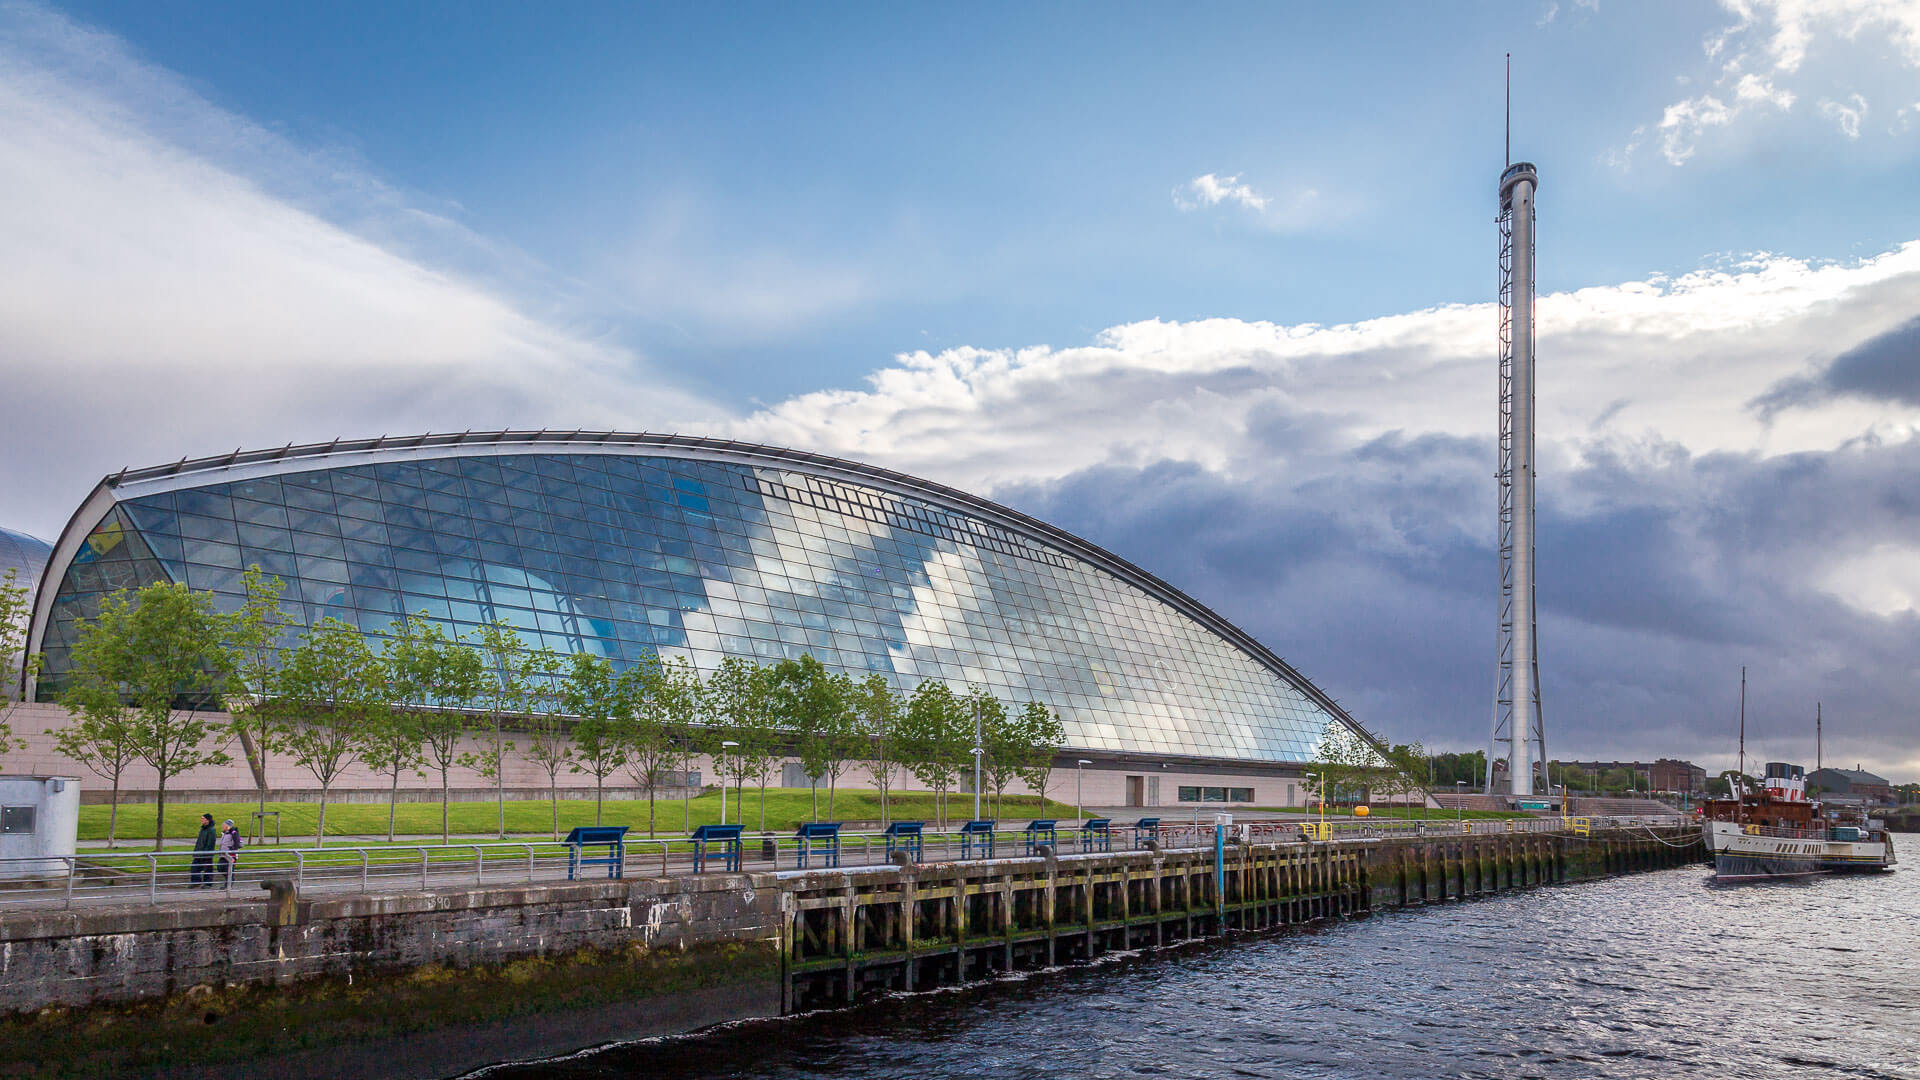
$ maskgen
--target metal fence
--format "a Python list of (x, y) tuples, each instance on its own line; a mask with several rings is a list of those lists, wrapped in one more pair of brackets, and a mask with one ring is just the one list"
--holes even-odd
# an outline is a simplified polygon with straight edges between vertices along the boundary
[[(569, 879), (606, 880), (609, 867), (577, 864), (575, 859), (605, 854), (605, 846), (578, 848), (552, 841), (433, 844), (307, 848), (246, 847), (230, 862), (216, 852), (91, 852), (70, 856), (0, 859), (0, 909), (65, 909), (79, 905), (192, 903), (210, 900), (261, 900), (264, 883), (274, 879), (289, 880), (301, 895), (344, 895), (539, 883)], [(1676, 818), (1535, 819), (1259, 821), (1226, 826), (1232, 839), (1251, 843), (1356, 842), (1394, 837), (1551, 833), (1585, 834), (1585, 829), (1680, 823)], [(626, 839), (623, 874), (668, 876), (693, 872), (694, 844), (686, 838)], [(741, 869), (752, 871), (795, 870), (800, 843), (791, 835), (759, 834), (744, 838)], [(1053, 847), (1060, 854), (1127, 850), (1148, 837), (1127, 823), (1116, 823), (1105, 840), (1085, 836), (1078, 824), (1062, 824)], [(889, 864), (887, 838), (880, 832), (841, 833), (837, 863), (842, 869)], [(923, 862), (983, 856), (984, 836), (963, 837), (958, 830), (927, 830), (923, 836)], [(1162, 822), (1150, 836), (1162, 851), (1213, 847), (1215, 824)], [(995, 857), (1017, 857), (1026, 853), (1025, 832), (1010, 828), (994, 833)], [(818, 869), (823, 863), (817, 850), (807, 864)]]

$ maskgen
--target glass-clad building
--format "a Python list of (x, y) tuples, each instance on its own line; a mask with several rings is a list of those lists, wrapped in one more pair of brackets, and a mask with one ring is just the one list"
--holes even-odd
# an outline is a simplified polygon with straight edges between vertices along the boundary
[(76, 623), (113, 590), (166, 580), (212, 591), (229, 610), (240, 602), (242, 569), (254, 563), (286, 582), (286, 600), (302, 622), (333, 615), (377, 636), (404, 613), (424, 612), (458, 634), (498, 617), (517, 627), (527, 641), (629, 663), (650, 652), (688, 658), (705, 673), (730, 654), (768, 661), (808, 654), (855, 677), (879, 671), (905, 690), (928, 678), (984, 687), (1007, 702), (1042, 701), (1059, 710), (1071, 749), (1280, 764), (1310, 760), (1329, 720), (1352, 723), (1332, 700), (1258, 642), (1152, 575), (1078, 538), (997, 504), (891, 471), (807, 453), (712, 439), (657, 435), (497, 433), (341, 442), (193, 461), (107, 477), (57, 541), (36, 604), (29, 645), (47, 656), (36, 696), (52, 699), (68, 673)]

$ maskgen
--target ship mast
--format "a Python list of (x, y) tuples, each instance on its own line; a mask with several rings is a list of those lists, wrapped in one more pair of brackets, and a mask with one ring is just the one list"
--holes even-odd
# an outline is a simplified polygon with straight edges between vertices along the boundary
[(1741, 675), (1739, 720), (1739, 746), (1738, 769), (1736, 781), (1738, 788), (1734, 793), (1736, 805), (1736, 822), (1742, 821), (1744, 813), (1744, 745), (1745, 723), (1746, 669), (1743, 665)]

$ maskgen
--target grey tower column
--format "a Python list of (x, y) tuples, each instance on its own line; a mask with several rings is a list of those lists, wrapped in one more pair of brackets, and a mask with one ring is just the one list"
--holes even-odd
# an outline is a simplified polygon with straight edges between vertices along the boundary
[(1538, 180), (1536, 167), (1525, 162), (1510, 165), (1502, 174), (1499, 191), (1501, 240), (1499, 444), (1500, 537), (1500, 605), (1497, 690), (1487, 768), (1490, 791), (1494, 761), (1504, 751), (1509, 761), (1509, 791), (1518, 796), (1534, 794), (1536, 768), (1543, 768), (1546, 760), (1538, 668), (1535, 560), (1535, 465), (1534, 201)]

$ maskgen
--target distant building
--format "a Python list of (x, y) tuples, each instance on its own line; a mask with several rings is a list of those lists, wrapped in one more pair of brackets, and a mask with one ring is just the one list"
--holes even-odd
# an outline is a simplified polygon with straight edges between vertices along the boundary
[(1704, 795), (1707, 777), (1706, 770), (1689, 761), (1677, 759), (1659, 759), (1652, 764), (1650, 771), (1652, 788), (1657, 791), (1667, 791), (1690, 795)]
[(1650, 763), (1638, 761), (1580, 761), (1569, 763), (1570, 767), (1582, 770), (1596, 783), (1607, 773), (1613, 770), (1623, 770), (1636, 777), (1647, 790), (1696, 796), (1705, 794), (1707, 774), (1703, 768), (1685, 760), (1664, 758)]
[(1822, 795), (1857, 799), (1867, 803), (1881, 803), (1890, 805), (1896, 802), (1893, 787), (1887, 779), (1858, 768), (1851, 770), (1824, 768), (1809, 774), (1808, 781), (1811, 786), (1816, 787)]

